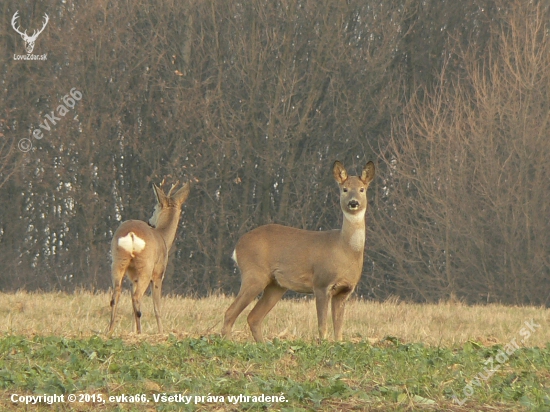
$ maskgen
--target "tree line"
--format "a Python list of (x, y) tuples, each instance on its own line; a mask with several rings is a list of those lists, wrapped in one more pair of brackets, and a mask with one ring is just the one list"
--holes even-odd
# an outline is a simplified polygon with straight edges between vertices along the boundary
[[(0, 33), (2, 92), (0, 119), (0, 283), (1, 290), (43, 290), (106, 289), (110, 287), (109, 241), (121, 220), (150, 218), (154, 201), (152, 182), (191, 181), (193, 186), (184, 208), (164, 288), (169, 293), (200, 296), (216, 292), (235, 293), (241, 281), (230, 257), (238, 237), (258, 225), (274, 222), (312, 230), (336, 229), (341, 223), (337, 191), (329, 169), (336, 158), (356, 172), (369, 160), (377, 162), (377, 179), (371, 184), (364, 274), (356, 293), (363, 298), (384, 299), (394, 295), (415, 302), (457, 298), (473, 303), (548, 304), (550, 300), (549, 139), (550, 52), (547, 1), (401, 0), (388, 2), (323, 0), (226, 2), (211, 0), (57, 3), (7, 0), (1, 7), (6, 29)], [(26, 54), (22, 39), (8, 24), (17, 10), (21, 29), (41, 27), (43, 13), (49, 14), (49, 24), (36, 40), (34, 53), (48, 55), (45, 61), (16, 60), (13, 55)], [(82, 96), (63, 116), (55, 115), (72, 89)], [(41, 128), (52, 113), (58, 119)]]

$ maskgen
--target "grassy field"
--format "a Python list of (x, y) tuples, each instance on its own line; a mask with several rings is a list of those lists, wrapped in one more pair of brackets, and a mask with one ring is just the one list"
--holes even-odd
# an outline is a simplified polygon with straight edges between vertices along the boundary
[[(218, 296), (202, 299), (163, 297), (163, 319), (166, 333), (158, 336), (150, 297), (145, 297), (142, 307), (144, 335), (132, 334), (132, 314), (129, 294), (123, 295), (120, 306), (120, 323), (112, 339), (103, 335), (109, 320), (109, 294), (72, 293), (0, 294), (0, 360), (1, 410), (53, 410), (48, 404), (54, 398), (43, 398), (34, 405), (25, 405), (25, 396), (63, 395), (63, 402), (54, 403), (54, 410), (122, 410), (127, 411), (224, 410), (274, 410), (473, 411), (550, 411), (550, 310), (535, 307), (468, 306), (457, 303), (443, 303), (436, 305), (411, 305), (394, 300), (382, 303), (351, 301), (347, 311), (344, 342), (317, 342), (314, 302), (309, 299), (281, 301), (267, 317), (264, 328), (269, 344), (255, 344), (246, 325), (246, 310), (238, 320), (231, 340), (220, 339), (219, 334), (224, 312), (232, 301), (231, 297)], [(68, 395), (75, 394), (77, 402), (69, 402)]]

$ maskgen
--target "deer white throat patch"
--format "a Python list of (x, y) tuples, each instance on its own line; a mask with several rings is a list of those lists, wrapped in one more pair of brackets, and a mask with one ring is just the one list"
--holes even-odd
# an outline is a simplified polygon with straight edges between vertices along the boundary
[(350, 246), (354, 251), (358, 252), (364, 250), (365, 240), (365, 236), (366, 234), (364, 224), (365, 215), (366, 209), (362, 213), (354, 214), (344, 211), (344, 218), (354, 226), (357, 225), (354, 230), (350, 238), (349, 242)]
[(352, 235), (350, 239), (350, 246), (353, 250), (358, 252), (363, 250), (364, 249), (365, 241), (365, 230), (363, 229), (356, 229)]
[(349, 213), (348, 211), (344, 210), (344, 218), (348, 220), (349, 222), (353, 224), (357, 224), (363, 222), (364, 222), (366, 209), (361, 212), (356, 214)]
[(127, 235), (118, 239), (118, 244), (121, 248), (130, 253), (133, 258), (135, 253), (139, 253), (145, 248), (146, 242), (135, 234), (134, 232), (129, 232)]

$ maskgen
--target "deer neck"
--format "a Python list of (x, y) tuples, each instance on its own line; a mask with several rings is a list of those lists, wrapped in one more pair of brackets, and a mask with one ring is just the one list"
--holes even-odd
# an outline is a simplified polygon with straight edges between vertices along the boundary
[(352, 214), (344, 212), (343, 227), (342, 225), (341, 235), (343, 242), (355, 252), (363, 252), (365, 243), (365, 210), (361, 213), (357, 214)]
[(159, 217), (157, 227), (156, 225), (156, 230), (161, 236), (164, 240), (169, 250), (174, 240), (178, 225), (179, 221), (180, 214), (180, 210), (175, 208), (171, 208), (164, 213)]

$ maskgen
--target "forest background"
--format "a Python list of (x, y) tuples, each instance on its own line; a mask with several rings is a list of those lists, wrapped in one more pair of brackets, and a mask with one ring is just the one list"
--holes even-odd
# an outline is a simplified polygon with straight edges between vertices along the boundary
[[(377, 164), (377, 176), (370, 189), (365, 265), (356, 295), (381, 301), (391, 296), (420, 303), (457, 298), (468, 303), (550, 304), (550, 2), (483, 0), (372, 1), (368, 0), (223, 1), (219, 0), (52, 1), (8, 0), (1, 3), (0, 62), (0, 290), (107, 290), (110, 286), (110, 238), (123, 219), (150, 219), (154, 203), (152, 183), (190, 180), (194, 185), (183, 212), (164, 287), (165, 293), (194, 296), (237, 292), (240, 280), (230, 255), (239, 236), (258, 225), (274, 222), (312, 230), (337, 229), (341, 224), (337, 190), (330, 171), (333, 160), (340, 159), (354, 175), (370, 159)], [(30, 34), (42, 26), (46, 12), (50, 21), (37, 39), (33, 54), (48, 55), (43, 61), (18, 60), (16, 56), (26, 54), (23, 41), (10, 24), (17, 10), (19, 26)], [(58, 108), (68, 103), (63, 116)]]

